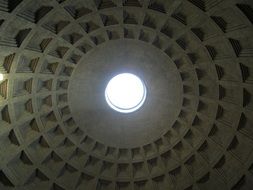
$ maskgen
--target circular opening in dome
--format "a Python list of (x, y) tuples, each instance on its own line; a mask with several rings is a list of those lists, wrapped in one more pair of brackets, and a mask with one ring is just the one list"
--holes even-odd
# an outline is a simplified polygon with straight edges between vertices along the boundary
[(146, 97), (146, 87), (142, 80), (138, 77), (137, 76), (130, 73), (124, 73), (117, 75), (110, 80), (105, 90), (105, 98), (109, 106), (116, 111), (123, 113), (129, 113), (133, 112), (137, 110), (144, 104)]

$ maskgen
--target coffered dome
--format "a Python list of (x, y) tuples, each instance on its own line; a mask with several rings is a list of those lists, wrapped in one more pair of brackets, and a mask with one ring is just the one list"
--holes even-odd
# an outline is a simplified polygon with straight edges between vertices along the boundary
[[(0, 189), (33, 190), (73, 190), (204, 190), (208, 189), (229, 190), (249, 190), (253, 185), (253, 21), (253, 0), (0, 0)], [(137, 103), (135, 109), (128, 112), (108, 101), (106, 87), (112, 78), (123, 73), (130, 73), (139, 78), (143, 87), (142, 96)], [(120, 89), (124, 89), (125, 82)]]

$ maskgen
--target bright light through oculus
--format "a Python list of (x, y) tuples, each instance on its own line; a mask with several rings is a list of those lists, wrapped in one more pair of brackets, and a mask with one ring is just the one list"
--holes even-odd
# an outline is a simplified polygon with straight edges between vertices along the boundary
[(116, 76), (111, 79), (108, 84), (105, 91), (105, 96), (106, 100), (110, 107), (119, 112), (126, 113), (134, 112), (135, 111), (139, 109), (143, 104), (146, 98), (146, 88), (143, 82), (136, 76), (132, 74), (128, 73), (124, 73)]
[(0, 81), (4, 81), (2, 80), (4, 79), (3, 74), (0, 73)]

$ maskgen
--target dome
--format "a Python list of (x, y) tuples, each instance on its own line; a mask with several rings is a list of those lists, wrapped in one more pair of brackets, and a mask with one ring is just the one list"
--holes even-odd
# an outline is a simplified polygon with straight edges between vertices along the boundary
[(250, 190), (253, 184), (253, 13), (253, 2), (248, 0), (86, 0), (0, 0), (0, 189), (7, 190), (15, 189), (22, 190), (155, 190), (226, 190)]

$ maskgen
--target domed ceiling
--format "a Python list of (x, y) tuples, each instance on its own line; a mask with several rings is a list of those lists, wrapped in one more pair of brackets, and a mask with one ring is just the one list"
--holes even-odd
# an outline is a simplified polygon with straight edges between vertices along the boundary
[[(253, 185), (253, 21), (253, 0), (0, 0), (0, 74), (3, 78), (0, 82), (0, 189), (31, 190), (35, 189), (48, 190), (213, 190), (251, 190)], [(147, 97), (142, 107), (133, 113), (119, 113), (110, 108), (105, 99), (104, 92), (107, 84), (113, 76), (127, 72), (132, 73), (142, 79), (147, 89)]]

